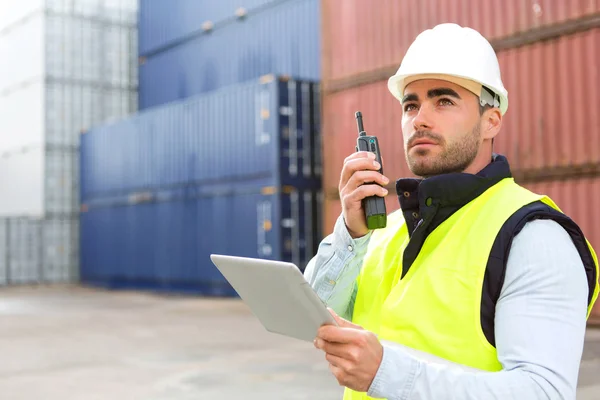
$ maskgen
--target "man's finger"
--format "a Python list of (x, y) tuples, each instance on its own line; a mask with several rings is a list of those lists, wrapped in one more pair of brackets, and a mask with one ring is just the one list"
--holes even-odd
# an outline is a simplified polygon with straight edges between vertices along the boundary
[(327, 353), (325, 356), (326, 360), (332, 365), (344, 371), (348, 370), (349, 362), (349, 361), (341, 357), (339, 357), (335, 355)]
[(325, 325), (318, 329), (317, 337), (329, 342), (344, 344), (349, 343), (353, 343), (361, 334), (360, 330), (353, 328), (337, 327), (330, 325)]
[(337, 357), (345, 359), (349, 359), (349, 347), (352, 345), (346, 344), (342, 344), (328, 341), (318, 338), (317, 341), (318, 347), (326, 353), (333, 355)]

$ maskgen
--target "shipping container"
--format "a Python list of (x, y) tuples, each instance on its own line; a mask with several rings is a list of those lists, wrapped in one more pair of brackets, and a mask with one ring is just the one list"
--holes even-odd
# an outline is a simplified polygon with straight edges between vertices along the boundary
[(25, 148), (21, 151), (5, 152), (0, 155), (0, 191), (2, 194), (0, 197), (0, 216), (26, 216), (41, 217), (44, 209), (44, 195), (45, 175), (44, 171), (45, 161), (44, 155), (45, 151), (42, 146)]
[[(25, 20), (0, 34), (0, 59), (12, 61), (0, 64), (0, 105), (5, 112), (6, 118), (0, 118), (0, 131), (8, 133), (0, 138), (0, 150), (13, 150), (21, 147), (45, 143), (50, 145), (76, 147), (80, 131), (107, 120), (122, 117), (137, 110), (137, 35), (134, 22), (112, 22), (102, 16), (56, 13), (49, 10), (34, 13)], [(89, 7), (113, 8), (121, 2), (102, 4), (98, 2), (88, 2)], [(122, 2), (125, 6), (131, 1)]]
[(213, 0), (179, 0), (172, 2), (166, 2), (162, 0), (141, 0), (139, 7), (139, 34), (140, 38), (139, 55), (144, 56), (163, 50), (167, 47), (172, 47), (182, 42), (203, 34), (205, 24), (210, 24), (215, 30), (224, 25), (234, 23), (236, 19), (250, 17), (266, 8), (271, 7), (279, 3), (297, 0), (248, 0), (244, 1), (232, 0), (221, 0), (217, 2)]
[(0, 140), (0, 214), (0, 242), (3, 249), (0, 253), (0, 283), (72, 282), (78, 277), (78, 221), (79, 205), (78, 150), (80, 133), (96, 124), (125, 116), (137, 110), (137, 0), (28, 0), (24, 1), (10, 0), (2, 3), (0, 15), (0, 59), (8, 62), (0, 63)]
[(276, 176), (281, 185), (320, 187), (320, 133), (319, 120), (320, 106), (318, 84), (269, 75), (257, 80), (232, 86), (172, 104), (145, 111), (122, 121), (97, 127), (81, 136), (81, 190), (83, 201), (87, 203), (99, 198), (117, 196), (153, 188), (182, 187), (213, 182), (254, 179)]
[(17, 1), (9, 1), (6, 6), (14, 11), (30, 10), (30, 14), (0, 31), (0, 59), (12, 61), (0, 64), (0, 109), (4, 110), (0, 122), (0, 148), (0, 190), (4, 195), (0, 201), (0, 216), (30, 216), (41, 218), (47, 215), (67, 215), (78, 211), (78, 157), (76, 153), (81, 132), (97, 124), (125, 116), (137, 110), (137, 38), (135, 10), (137, 6), (136, 0), (93, 0), (82, 2), (51, 0), (37, 3), (40, 9), (16, 6)]
[(79, 211), (79, 179), (78, 175), (79, 157), (79, 152), (74, 149), (31, 147), (17, 152), (9, 152), (0, 154), (0, 186), (3, 194), (0, 198), (0, 216), (26, 216), (41, 218), (47, 215), (71, 215)]
[(513, 170), (537, 170), (550, 168), (578, 166), (589, 164), (600, 165), (600, 119), (598, 108), (600, 93), (589, 88), (600, 88), (600, 27), (557, 39), (499, 52), (498, 56), (505, 86), (509, 95), (509, 109), (505, 116), (502, 130), (497, 140), (497, 151), (507, 155)]
[[(374, 71), (387, 74), (389, 70), (397, 68), (410, 44), (419, 33), (440, 23), (452, 22), (475, 29), (490, 40), (519, 37), (523, 42), (560, 35), (562, 31), (575, 31), (597, 23), (597, 14), (600, 10), (600, 3), (594, 0), (571, 1), (567, 0), (515, 0), (483, 2), (479, 0), (428, 0), (417, 2), (390, 0), (373, 1), (369, 0), (332, 0), (322, 2), (323, 25), (323, 83), (327, 90), (335, 80), (348, 79), (349, 86), (363, 74), (372, 75)], [(512, 43), (495, 43), (496, 47), (512, 46), (517, 40)], [(372, 80), (364, 75), (361, 79)]]
[(316, 252), (316, 246), (321, 239), (320, 226), (321, 195), (315, 191), (279, 186), (274, 178), (255, 181), (231, 182), (178, 190), (162, 190), (136, 204), (136, 199), (91, 207), (81, 213), (81, 278), (83, 283), (118, 288), (146, 288), (156, 290), (195, 292), (207, 295), (229, 295), (234, 293), (229, 285), (209, 259), (211, 253), (290, 261), (303, 270), (307, 262)]
[(29, 218), (9, 218), (7, 222), (6, 232), (8, 237), (6, 254), (7, 264), (7, 269), (6, 282), (12, 284), (33, 284), (42, 282), (42, 245), (41, 240), (42, 224), (40, 220)]
[(139, 74), (140, 84), (139, 109), (144, 109), (249, 80), (268, 74), (290, 75), (297, 79), (320, 80), (320, 9), (318, 0), (298, 0), (279, 2), (245, 18), (216, 28), (212, 31), (160, 52), (141, 58)]
[(14, 26), (24, 22), (27, 18), (31, 18), (36, 13), (42, 12), (45, 1), (43, 0), (24, 0), (20, 1), (4, 1), (2, 4), (2, 11), (0, 14), (0, 36), (9, 30), (14, 28)]
[(400, 104), (389, 92), (385, 80), (376, 83), (362, 86), (328, 95), (324, 98), (323, 113), (323, 168), (323, 187), (328, 195), (332, 190), (337, 192), (341, 172), (345, 158), (354, 153), (358, 134), (355, 116), (355, 111), (362, 111), (364, 127), (368, 134), (377, 136), (380, 145), (384, 175), (390, 179), (390, 187), (393, 191), (394, 181), (400, 178), (414, 176), (408, 168), (405, 157), (401, 125), (402, 109)]
[(46, 10), (54, 14), (68, 14), (77, 16), (98, 18), (112, 23), (131, 24), (137, 21), (138, 0), (46, 0), (42, 2), (45, 4)]
[[(596, 111), (600, 96), (598, 92), (585, 89), (589, 87), (600, 87), (600, 51), (600, 28), (545, 42), (504, 51), (498, 54), (504, 82), (509, 94), (510, 103), (508, 111), (504, 117), (502, 129), (495, 142), (494, 151), (507, 157), (514, 173), (537, 171), (547, 174), (569, 173), (569, 167), (600, 166), (600, 117)], [(344, 159), (354, 150), (356, 131), (353, 113), (359, 109), (365, 117), (365, 127), (369, 133), (377, 135), (383, 146), (384, 172), (391, 180), (412, 175), (407, 167), (404, 154), (401, 124), (402, 108), (387, 90), (387, 80), (377, 82), (326, 95), (324, 102), (324, 150), (328, 156), (325, 160), (324, 188), (336, 188)], [(566, 74), (570, 79), (559, 79)]]
[(78, 280), (78, 220), (74, 218), (55, 218), (51, 217), (42, 219), (23, 217), (11, 217), (9, 218), (0, 218), (0, 285), (13, 284), (25, 284), (73, 282)]
[(8, 263), (9, 259), (8, 258), (10, 254), (9, 249), (8, 223), (6, 219), (0, 218), (0, 286), (5, 286), (8, 282), (8, 277), (9, 267)]
[(41, 281), (49, 283), (79, 282), (79, 219), (72, 217), (51, 217), (42, 220), (42, 239), (43, 243), (42, 254), (43, 258), (42, 269), (42, 276)]

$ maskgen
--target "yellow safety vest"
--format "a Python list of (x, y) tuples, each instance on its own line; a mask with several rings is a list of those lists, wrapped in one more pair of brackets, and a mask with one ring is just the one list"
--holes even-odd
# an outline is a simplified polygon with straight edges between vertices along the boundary
[[(483, 281), (489, 255), (494, 242), (503, 225), (512, 214), (528, 204), (539, 200), (559, 211), (560, 210), (552, 200), (545, 196), (537, 195), (516, 184), (512, 178), (505, 178), (453, 214), (429, 234), (408, 273), (401, 279), (403, 253), (409, 241), (409, 234), (401, 212), (392, 213), (388, 218), (388, 227), (373, 232), (357, 282), (358, 288), (352, 321), (375, 333), (382, 339), (395, 342), (457, 363), (487, 371), (501, 371), (495, 347), (488, 342), (481, 327), (480, 314)], [(368, 399), (367, 394), (345, 389), (344, 400)], [(597, 283), (588, 310), (588, 315), (598, 295), (599, 288)], [(596, 276), (598, 276), (598, 260), (594, 251), (587, 242), (596, 266)]]

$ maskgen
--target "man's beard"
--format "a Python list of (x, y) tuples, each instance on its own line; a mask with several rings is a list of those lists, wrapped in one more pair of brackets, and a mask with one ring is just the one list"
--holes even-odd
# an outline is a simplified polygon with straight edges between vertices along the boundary
[[(425, 177), (457, 172), (463, 172), (474, 160), (478, 154), (480, 143), (480, 127), (478, 122), (471, 131), (458, 140), (448, 145), (442, 136), (429, 131), (418, 131), (412, 136), (407, 144), (407, 149), (406, 156), (409, 168), (416, 176)], [(409, 155), (410, 146), (416, 139), (428, 138), (442, 148), (442, 152), (433, 158), (427, 158), (427, 154), (432, 151), (429, 149), (413, 149), (414, 155)]]

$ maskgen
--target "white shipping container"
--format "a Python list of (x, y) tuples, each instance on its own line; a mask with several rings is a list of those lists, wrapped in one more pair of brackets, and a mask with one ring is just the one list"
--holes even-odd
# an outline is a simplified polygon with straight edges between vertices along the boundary
[(8, 240), (8, 265), (7, 282), (12, 283), (24, 284), (39, 283), (42, 281), (42, 260), (41, 233), (42, 223), (40, 220), (20, 218), (12, 218), (8, 220), (7, 228)]
[(79, 177), (78, 173), (79, 155), (77, 149), (69, 149), (51, 148), (45, 149), (37, 147), (14, 153), (5, 153), (0, 159), (0, 189), (3, 194), (0, 198), (0, 216), (28, 216), (39, 218), (49, 215), (73, 215), (79, 211)]
[(73, 282), (78, 281), (79, 277), (78, 264), (78, 248), (79, 238), (78, 221), (75, 219), (64, 219), (48, 218), (43, 221), (43, 259), (42, 280), (45, 282)]
[(45, 151), (43, 147), (30, 147), (18, 152), (6, 153), (0, 154), (0, 194), (0, 216), (19, 216), (42, 217), (44, 213), (44, 197), (43, 193), (44, 185), (44, 175)]
[(44, 36), (45, 32), (44, 25), (44, 15), (37, 12), (34, 16), (1, 32), (0, 37), (0, 78), (0, 93), (12, 92), (19, 89), (19, 87), (29, 82), (38, 80), (44, 76)]
[(68, 10), (67, 3), (55, 2), (51, 5), (62, 12), (37, 12), (0, 33), (0, 60), (11, 60), (0, 64), (0, 131), (7, 134), (0, 135), (0, 151), (11, 151), (21, 147), (45, 143), (53, 145), (74, 147), (78, 145), (78, 136), (80, 132), (105, 121), (123, 117), (137, 111), (137, 101), (131, 102), (132, 93), (137, 97), (137, 31), (134, 23), (125, 24), (119, 20), (109, 21), (104, 12), (117, 6), (130, 7), (130, 1), (104, 3), (103, 1), (83, 2), (69, 12), (78, 14), (65, 14)]
[(79, 134), (100, 123), (120, 118), (137, 111), (137, 0), (0, 0), (0, 128), (0, 215), (0, 230), (0, 283), (72, 282), (78, 280), (78, 223), (79, 197), (78, 156)]
[(8, 264), (8, 242), (7, 225), (8, 223), (6, 219), (0, 218), (0, 285), (4, 285), (7, 284)]
[(0, 3), (0, 36), (5, 29), (11, 29), (14, 24), (19, 22), (25, 18), (31, 17), (32, 14), (36, 12), (42, 12), (44, 3), (44, 0), (25, 0), (13, 1), (3, 0)]
[(77, 213), (79, 209), (79, 183), (78, 170), (79, 156), (77, 150), (48, 149), (45, 154), (45, 186), (43, 194), (44, 200), (44, 209), (46, 215), (71, 215)]
[(39, 146), (44, 142), (44, 125), (45, 115), (44, 108), (44, 91), (45, 85), (42, 80), (38, 80), (20, 88), (20, 89), (0, 96), (0, 153), (17, 151), (24, 147)]

